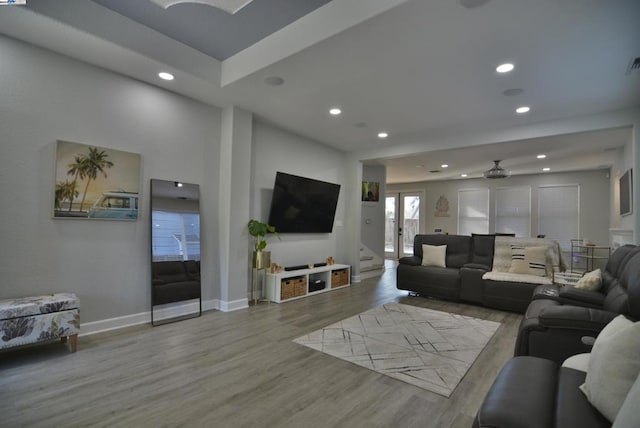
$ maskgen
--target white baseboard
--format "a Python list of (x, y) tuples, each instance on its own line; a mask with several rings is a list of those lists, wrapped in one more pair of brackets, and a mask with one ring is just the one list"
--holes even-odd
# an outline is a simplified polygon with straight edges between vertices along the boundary
[(237, 300), (233, 301), (218, 301), (218, 309), (224, 312), (228, 312), (246, 308), (248, 308), (248, 302), (249, 302), (247, 298)]
[(351, 282), (352, 283), (357, 283), (361, 282), (361, 278), (362, 279), (360, 275), (352, 275)]
[[(151, 311), (145, 311), (140, 313), (85, 323), (81, 323), (81, 329), (80, 336), (85, 336), (138, 325), (151, 323)], [(162, 305), (154, 310), (154, 320), (159, 320), (176, 317), (193, 313), (198, 311), (198, 302), (189, 302), (176, 304)], [(210, 310), (219, 310), (224, 312), (228, 312), (246, 308), (248, 307), (248, 299), (243, 299), (227, 302), (216, 299), (202, 301), (202, 312)]]

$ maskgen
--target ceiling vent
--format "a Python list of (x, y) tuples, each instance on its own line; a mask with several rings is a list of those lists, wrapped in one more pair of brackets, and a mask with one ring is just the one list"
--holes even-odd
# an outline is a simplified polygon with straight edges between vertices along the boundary
[(439, 173), (442, 171), (438, 170), (430, 170), (429, 172), (433, 174), (434, 173)]
[(488, 170), (483, 173), (484, 178), (491, 179), (497, 179), (506, 178), (510, 176), (510, 172), (499, 165), (502, 160), (494, 160), (494, 166)]
[(640, 57), (635, 57), (637, 58), (632, 58), (627, 69), (626, 73), (627, 75), (640, 73)]

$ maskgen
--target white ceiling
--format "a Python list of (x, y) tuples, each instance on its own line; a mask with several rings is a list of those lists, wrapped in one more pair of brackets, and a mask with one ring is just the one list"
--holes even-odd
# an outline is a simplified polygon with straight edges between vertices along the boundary
[[(493, 160), (501, 160), (500, 165), (515, 175), (545, 173), (542, 168), (550, 168), (550, 172), (564, 172), (607, 168), (612, 165), (621, 154), (620, 149), (629, 139), (631, 128), (614, 128), (605, 130), (562, 135), (446, 150), (440, 150), (401, 157), (368, 161), (367, 164), (381, 164), (387, 167), (387, 183), (402, 183), (422, 181), (481, 178), (483, 172), (493, 166)], [(546, 154), (546, 159), (537, 159), (538, 154)], [(443, 163), (449, 167), (443, 168)], [(465, 178), (460, 176), (467, 173)]]
[[(540, 166), (527, 158), (544, 147), (556, 158), (548, 158), (553, 171), (596, 168), (611, 163), (612, 153), (603, 149), (622, 146), (630, 136), (629, 128), (590, 136), (582, 134), (513, 141), (485, 138), (481, 148), (458, 150), (463, 146), (472, 146), (473, 134), (489, 135), (491, 131), (554, 123), (560, 120), (640, 107), (640, 74), (625, 74), (631, 58), (640, 56), (639, 0), (491, 0), (477, 8), (465, 8), (455, 0), (334, 0), (221, 62), (93, 2), (77, 0), (29, 0), (30, 7), (1, 7), (0, 32), (218, 106), (235, 105), (252, 111), (261, 119), (311, 139), (388, 166), (389, 182), (424, 180), (427, 174), (415, 165), (438, 165), (442, 156), (452, 166), (446, 174), (477, 173), (491, 166), (491, 159), (504, 159), (503, 164), (515, 172), (535, 172)], [(505, 60), (515, 63), (516, 69), (507, 75), (497, 75), (494, 67)], [(161, 68), (174, 72), (177, 79), (169, 83), (157, 81), (156, 74)], [(265, 77), (282, 76), (283, 86), (266, 85)], [(330, 106), (340, 106), (344, 113), (336, 118), (327, 114)], [(515, 115), (516, 105), (531, 105), (531, 113)], [(522, 87), (524, 93), (510, 97), (503, 95), (504, 90)], [(375, 136), (382, 129), (391, 134), (383, 141)], [(375, 156), (395, 150), (404, 156)], [(423, 160), (414, 154), (436, 150)], [(456, 135), (465, 135), (466, 142), (458, 141)]]

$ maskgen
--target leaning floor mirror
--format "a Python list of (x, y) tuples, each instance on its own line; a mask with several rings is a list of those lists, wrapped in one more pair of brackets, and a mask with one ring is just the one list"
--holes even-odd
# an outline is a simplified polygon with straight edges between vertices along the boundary
[(151, 240), (151, 325), (157, 325), (193, 317), (200, 316), (202, 312), (201, 287), (199, 186), (181, 182), (152, 179), (150, 184)]

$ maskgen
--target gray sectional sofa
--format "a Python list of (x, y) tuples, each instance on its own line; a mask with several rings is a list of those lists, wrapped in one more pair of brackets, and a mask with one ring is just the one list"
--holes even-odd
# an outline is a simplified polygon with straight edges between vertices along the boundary
[(596, 337), (606, 324), (620, 314), (634, 320), (640, 320), (640, 246), (626, 245), (617, 249), (611, 256), (602, 274), (602, 288), (596, 292), (578, 289), (571, 286), (541, 286), (536, 289), (520, 326), (515, 349), (515, 356), (533, 356), (545, 358), (560, 363), (570, 356), (580, 353), (589, 352), (590, 346), (582, 341), (583, 336)]
[[(557, 242), (548, 239), (528, 238), (518, 238), (490, 235), (481, 235), (475, 234), (471, 236), (435, 234), (416, 235), (414, 242), (414, 256), (400, 258), (397, 270), (397, 288), (413, 292), (425, 296), (472, 303), (500, 309), (524, 313), (530, 302), (535, 289), (541, 285), (552, 284), (552, 273), (546, 278), (506, 273), (511, 262), (511, 244), (527, 246), (546, 246), (550, 248), (551, 259), (548, 263), (563, 271), (564, 266)], [(422, 244), (439, 246), (446, 245), (446, 267), (422, 266)]]
[[(553, 427), (562, 428), (579, 428), (640, 427), (637, 410), (640, 396), (640, 378), (624, 369), (640, 356), (633, 348), (622, 350), (618, 348), (600, 362), (601, 367), (608, 367), (607, 376), (597, 387), (607, 392), (595, 401), (580, 390), (591, 370), (599, 370), (588, 361), (582, 368), (569, 363), (567, 358), (580, 353), (596, 352), (591, 346), (593, 338), (601, 339), (600, 332), (620, 314), (633, 323), (640, 320), (640, 246), (626, 245), (617, 249), (611, 256), (602, 274), (602, 289), (597, 291), (580, 290), (568, 285), (562, 286), (554, 285), (538, 287), (521, 323), (515, 349), (515, 357), (502, 368), (479, 410), (473, 428)], [(597, 409), (604, 396), (624, 401), (617, 416), (606, 417)], [(624, 392), (619, 379), (626, 375), (632, 375), (629, 384), (636, 380), (628, 395)], [(612, 345), (609, 340), (599, 351)]]

